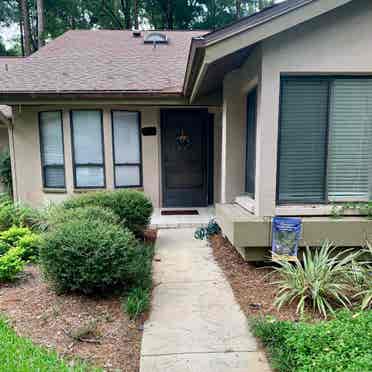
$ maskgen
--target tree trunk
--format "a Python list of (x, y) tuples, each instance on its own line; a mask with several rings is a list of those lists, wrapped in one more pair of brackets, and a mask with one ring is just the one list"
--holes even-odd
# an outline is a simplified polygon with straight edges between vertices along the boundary
[(31, 36), (29, 18), (29, 13), (27, 0), (20, 0), (21, 19), (23, 28), (24, 53), (26, 57), (27, 56), (30, 55), (32, 51), (31, 48)]
[(133, 13), (134, 23), (134, 27), (137, 31), (139, 29), (139, 25), (138, 8), (138, 0), (133, 0)]
[(236, 17), (238, 20), (241, 16), (241, 0), (236, 0), (235, 5), (236, 3)]
[[(24, 36), (23, 27), (22, 18), (20, 15), (19, 22), (20, 35), (21, 47), (21, 53), (23, 57), (25, 56), (24, 43)], [(19, 10), (20, 8), (20, 3), (19, 5)], [(21, 12), (20, 13), (21, 15)]]
[(43, 0), (37, 0), (37, 14), (38, 34), (38, 49), (40, 49), (45, 43), (44, 34), (45, 28), (44, 30), (45, 25), (44, 12), (44, 7)]
[(122, 11), (124, 15), (124, 25), (125, 29), (131, 29), (132, 27), (131, 14), (130, 9), (131, 11), (130, 0), (121, 0), (121, 5)]
[(172, 0), (168, 0), (167, 2), (166, 19), (167, 26), (165, 27), (169, 30), (173, 30), (174, 27), (173, 22), (173, 7)]

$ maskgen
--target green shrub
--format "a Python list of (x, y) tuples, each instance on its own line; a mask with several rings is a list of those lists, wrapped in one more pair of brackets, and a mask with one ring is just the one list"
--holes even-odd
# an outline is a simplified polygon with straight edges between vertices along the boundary
[(98, 220), (105, 222), (109, 224), (119, 224), (119, 217), (114, 212), (109, 209), (96, 206), (90, 206), (86, 207), (82, 207), (67, 209), (60, 207), (56, 207), (50, 211), (47, 221), (48, 229), (50, 229), (61, 224), (63, 224), (72, 220), (89, 220), (93, 221)]
[(308, 305), (325, 317), (330, 313), (333, 313), (335, 305), (347, 307), (351, 305), (351, 292), (354, 290), (351, 281), (353, 262), (359, 257), (360, 252), (351, 253), (350, 250), (336, 253), (336, 249), (331, 242), (325, 242), (320, 249), (310, 250), (308, 247), (303, 257), (303, 263), (297, 261), (294, 263), (281, 260), (274, 261), (279, 265), (273, 268), (275, 273), (279, 274), (279, 278), (274, 284), (279, 286), (278, 293), (274, 303), (279, 308), (285, 304), (297, 301), (297, 312), (304, 314), (305, 306)]
[(125, 310), (131, 319), (135, 319), (140, 315), (149, 310), (150, 306), (151, 291), (148, 289), (146, 289), (139, 287), (132, 289), (129, 293), (126, 299), (124, 304)]
[(9, 196), (2, 196), (0, 199), (0, 231), (8, 229), (13, 226), (24, 227), (29, 227), (33, 229), (37, 229), (41, 219), (43, 218), (42, 211), (19, 203), (14, 203)]
[(12, 247), (16, 246), (21, 238), (31, 233), (31, 231), (26, 227), (21, 227), (13, 226), (7, 230), (0, 232), (0, 241), (5, 243), (9, 246)]
[(153, 209), (151, 202), (142, 192), (126, 189), (127, 190), (111, 191), (107, 191), (87, 193), (82, 195), (73, 197), (64, 202), (63, 205), (66, 209), (90, 206), (98, 206), (110, 209), (119, 216), (120, 220), (125, 222), (125, 226), (137, 235), (141, 235), (143, 231), (149, 223)]
[(24, 251), (23, 249), (16, 247), (18, 248), (11, 248), (4, 254), (0, 258), (0, 282), (9, 281), (14, 280), (17, 276), (23, 269), (25, 264), (22, 258)]
[(40, 236), (32, 232), (29, 228), (23, 227), (12, 226), (11, 228), (5, 231), (0, 232), (0, 255), (6, 252), (12, 248), (17, 247), (21, 248), (23, 252), (22, 259), (25, 260), (34, 260), (38, 257), (39, 248), (41, 244), (41, 240)]
[(274, 369), (285, 372), (340, 371), (372, 371), (372, 311), (367, 311), (354, 314), (346, 310), (338, 312), (335, 319), (311, 324), (303, 322), (294, 323), (287, 321), (259, 320), (252, 323), (254, 332), (268, 348)]
[(145, 253), (142, 246), (139, 246), (133, 234), (127, 229), (98, 220), (88, 220), (73, 220), (60, 225), (45, 234), (41, 249), (40, 258), (44, 273), (58, 291), (78, 291), (89, 294), (98, 291), (103, 291), (112, 289), (118, 286), (129, 287), (138, 281), (144, 268), (139, 266)]
[(39, 254), (39, 252), (42, 241), (41, 237), (38, 234), (32, 233), (26, 235), (19, 239), (17, 246), (19, 248), (20, 248), (25, 252), (22, 256), (23, 259), (27, 261), (31, 261), (32, 262), (37, 261)]

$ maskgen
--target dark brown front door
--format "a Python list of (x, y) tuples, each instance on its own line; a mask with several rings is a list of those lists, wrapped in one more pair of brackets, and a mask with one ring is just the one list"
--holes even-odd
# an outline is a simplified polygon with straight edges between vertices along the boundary
[(161, 123), (162, 143), (162, 170), (163, 192), (163, 205), (166, 207), (199, 207), (208, 205), (208, 179), (207, 175), (208, 137), (208, 114), (207, 110), (198, 110), (194, 109), (184, 110), (175, 110), (163, 110)]

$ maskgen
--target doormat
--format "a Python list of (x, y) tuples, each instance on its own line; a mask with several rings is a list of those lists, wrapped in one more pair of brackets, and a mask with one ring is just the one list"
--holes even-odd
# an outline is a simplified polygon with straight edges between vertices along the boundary
[(161, 215), (199, 215), (199, 212), (196, 210), (162, 210), (161, 213)]

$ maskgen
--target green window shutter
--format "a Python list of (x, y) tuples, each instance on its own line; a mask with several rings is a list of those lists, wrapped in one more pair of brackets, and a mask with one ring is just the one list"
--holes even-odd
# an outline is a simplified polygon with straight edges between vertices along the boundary
[(354, 79), (336, 79), (331, 84), (328, 161), (328, 177), (327, 182), (328, 196), (331, 201), (354, 200), (368, 200), (371, 169), (371, 153), (372, 113), (372, 79), (352, 78)]
[(325, 176), (328, 109), (328, 82), (320, 78), (288, 78), (282, 80), (279, 145), (278, 170), (278, 203), (320, 203), (325, 201)]

